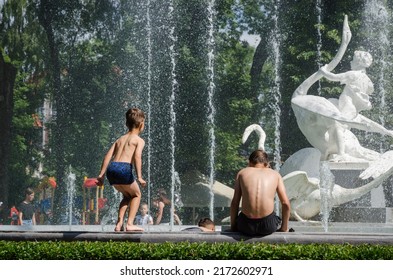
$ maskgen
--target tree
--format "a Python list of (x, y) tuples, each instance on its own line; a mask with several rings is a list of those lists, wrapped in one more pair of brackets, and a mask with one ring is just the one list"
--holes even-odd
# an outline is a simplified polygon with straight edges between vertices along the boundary
[[(37, 45), (39, 41), (40, 32), (36, 22), (32, 20), (33, 16), (32, 11), (27, 1), (20, 1), (8, 0), (3, 3), (1, 7), (0, 38), (1, 59), (2, 95), (4, 102), (0, 101), (1, 105), (1, 125), (2, 137), (0, 138), (1, 156), (0, 188), (5, 200), (5, 207), (7, 207), (9, 200), (15, 201), (22, 189), (26, 187), (26, 184), (16, 184), (14, 178), (21, 174), (25, 174), (33, 160), (24, 161), (23, 167), (15, 172), (15, 160), (29, 153), (36, 154), (36, 149), (31, 146), (27, 150), (26, 147), (38, 134), (34, 131), (19, 133), (18, 129), (27, 124), (32, 129), (34, 121), (31, 115), (35, 113), (36, 103), (40, 98), (40, 94), (31, 90), (28, 85), (25, 90), (21, 91), (22, 84), (25, 85), (33, 84), (40, 71), (40, 49)], [(15, 114), (19, 114), (18, 104), (27, 104), (23, 109), (23, 116), (26, 117), (23, 123), (15, 121)], [(18, 92), (22, 94), (14, 94)], [(14, 145), (18, 143), (22, 145)]]
[(0, 92), (0, 129), (2, 132), (2, 136), (0, 139), (0, 196), (1, 200), (6, 205), (3, 207), (8, 207), (9, 189), (9, 175), (8, 168), (10, 159), (11, 141), (11, 128), (13, 112), (13, 92), (14, 84), (17, 72), (16, 68), (10, 63), (5, 61), (3, 51), (0, 57), (0, 83), (1, 87)]

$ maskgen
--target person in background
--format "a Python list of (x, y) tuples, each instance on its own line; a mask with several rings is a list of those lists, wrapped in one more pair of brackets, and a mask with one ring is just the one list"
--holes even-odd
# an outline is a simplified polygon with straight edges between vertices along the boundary
[(25, 189), (25, 199), (19, 204), (18, 208), (17, 208), (19, 212), (18, 214), (19, 220), (19, 224), (22, 225), (36, 225), (35, 210), (35, 208), (32, 202), (34, 199), (35, 192), (30, 188)]
[(209, 218), (206, 217), (206, 218), (199, 219), (198, 226), (190, 227), (183, 229), (182, 230), (182, 231), (193, 232), (214, 232), (215, 230), (215, 225), (213, 221)]
[[(156, 197), (153, 198), (152, 202), (153, 206), (157, 209), (156, 211), (154, 224), (157, 225), (161, 224), (168, 225), (169, 225), (170, 221), (171, 213), (171, 202), (167, 196), (167, 192), (163, 189), (159, 189)], [(181, 225), (181, 221), (178, 215), (174, 212), (173, 215), (174, 220), (174, 224)]]
[(153, 224), (153, 220), (152, 216), (148, 213), (148, 205), (146, 202), (142, 202), (140, 205), (139, 210), (140, 214), (136, 215), (135, 222), (138, 225), (144, 225)]
[(199, 220), (198, 225), (198, 226), (202, 231), (207, 232), (214, 232), (215, 230), (215, 224), (211, 219), (206, 217)]
[(18, 225), (19, 223), (19, 211), (17, 209), (15, 205), (13, 205), (10, 210), (10, 214), (9, 219), (10, 217), (11, 223), (9, 224), (14, 225)]

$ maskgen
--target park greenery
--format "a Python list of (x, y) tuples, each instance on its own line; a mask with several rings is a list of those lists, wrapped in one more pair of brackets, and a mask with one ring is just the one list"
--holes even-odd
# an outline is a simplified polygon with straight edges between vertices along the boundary
[(361, 245), (339, 244), (283, 244), (249, 243), (240, 242), (234, 243), (193, 243), (189, 242), (171, 243), (138, 243), (109, 241), (111, 242), (85, 242), (81, 241), (69, 242), (61, 241), (53, 242), (38, 242), (24, 241), (20, 242), (8, 241), (0, 241), (0, 259), (15, 260), (392, 260), (393, 247), (384, 245), (373, 245), (365, 244)]
[[(194, 168), (205, 174), (210, 172), (209, 156), (211, 149), (209, 134), (213, 127), (215, 140), (214, 165), (215, 179), (231, 186), (236, 172), (246, 164), (245, 156), (256, 147), (256, 140), (251, 138), (249, 145), (242, 145), (241, 138), (244, 128), (253, 123), (261, 123), (268, 136), (265, 146), (271, 156), (277, 148), (283, 161), (296, 151), (309, 145), (297, 126), (290, 104), (291, 94), (301, 82), (318, 69), (318, 60), (321, 65), (330, 62), (339, 47), (344, 14), (348, 15), (353, 37), (346, 55), (336, 71), (348, 70), (352, 52), (360, 48), (368, 48), (366, 41), (373, 36), (364, 32), (364, 13), (366, 1), (353, 0), (337, 1), (321, 0), (321, 23), (317, 22), (316, 0), (215, 0), (174, 0), (170, 1), (150, 0), (5, 0), (0, 2), (0, 199), (8, 207), (22, 200), (24, 187), (38, 185), (43, 176), (54, 176), (57, 182), (55, 205), (62, 205), (66, 173), (71, 165), (80, 183), (84, 176), (97, 177), (102, 158), (112, 141), (125, 131), (124, 114), (128, 107), (137, 106), (148, 112), (148, 125), (143, 136), (147, 142), (144, 158), (144, 171), (146, 175), (148, 153), (151, 161), (150, 187), (169, 187), (171, 179), (171, 163), (180, 175)], [(385, 126), (391, 128), (391, 87), (393, 67), (386, 68), (384, 89), (386, 93), (383, 108), (377, 93), (374, 98), (374, 109), (369, 114), (384, 116)], [(213, 40), (214, 66), (213, 89), (214, 123), (209, 123), (208, 116), (213, 110), (208, 103), (209, 73), (208, 64), (209, 40)], [(341, 87), (322, 79), (322, 95), (336, 98)], [(274, 36), (279, 45), (281, 62), (277, 73), (272, 46)], [(209, 37), (209, 19), (208, 2), (213, 2), (213, 39)], [(56, 258), (56, 255), (34, 255), (38, 246), (52, 246), (51, 243), (37, 243), (29, 258)], [(255, 45), (241, 39), (243, 33), (260, 36), (260, 42)], [(277, 121), (273, 116), (280, 109), (279, 122), (280, 148), (274, 138)], [(175, 148), (172, 152), (169, 136), (171, 122), (174, 126)], [(44, 103), (53, 109), (51, 118), (45, 119)], [(392, 1), (380, 1), (390, 14), (393, 7)], [(378, 148), (390, 147), (391, 140), (378, 141)], [(174, 94), (173, 110), (177, 120), (172, 122), (170, 99)], [(321, 35), (321, 52), (318, 58), (318, 30)], [(109, 243), (93, 246), (121, 246), (132, 246)], [(11, 258), (24, 258), (16, 253), (27, 251), (18, 249)], [(280, 98), (277, 105), (275, 91), (279, 86)], [(279, 258), (283, 258), (288, 247), (283, 246)], [(266, 245), (261, 251), (272, 251), (272, 245)], [(391, 65), (391, 56), (387, 56), (386, 64)], [(377, 77), (370, 71), (371, 78), (377, 82)], [(151, 138), (147, 140), (147, 130), (151, 132)], [(393, 28), (390, 23), (388, 37)], [(168, 254), (156, 258), (169, 258)], [(377, 63), (372, 70), (382, 66)], [(119, 258), (127, 257), (117, 252)], [(249, 258), (246, 254), (237, 258)], [(57, 244), (66, 247), (66, 242)], [(43, 133), (49, 137), (43, 140)]]

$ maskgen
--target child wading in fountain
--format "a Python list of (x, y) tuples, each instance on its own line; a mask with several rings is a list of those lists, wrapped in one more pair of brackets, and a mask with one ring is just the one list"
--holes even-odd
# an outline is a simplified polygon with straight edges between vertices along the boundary
[[(146, 181), (142, 179), (142, 151), (146, 142), (138, 135), (143, 132), (145, 117), (144, 112), (137, 108), (131, 108), (126, 113), (126, 124), (129, 130), (126, 134), (117, 139), (113, 144), (105, 156), (102, 163), (101, 170), (97, 179), (97, 185), (103, 185), (105, 172), (108, 180), (115, 189), (123, 194), (123, 198), (119, 206), (118, 218), (115, 231), (119, 231), (124, 230), (123, 226), (125, 213), (128, 207), (129, 209), (127, 223), (125, 229), (127, 231), (143, 231), (143, 229), (133, 224), (141, 199), (141, 192), (137, 183), (137, 180), (143, 188), (146, 186)], [(137, 178), (135, 179), (132, 172), (132, 166), (134, 163)]]
[(173, 215), (175, 225), (176, 224), (181, 225), (181, 221), (179, 217), (176, 213), (172, 211), (171, 206), (171, 202), (167, 196), (167, 192), (163, 189), (159, 189), (157, 195), (153, 197), (152, 202), (153, 205), (156, 209), (155, 219), (154, 223), (157, 225), (161, 224), (162, 225), (169, 225), (171, 217), (171, 212)]
[(139, 210), (140, 214), (138, 215), (136, 215), (136, 224), (138, 225), (142, 225), (153, 224), (153, 219), (151, 215), (149, 214), (148, 213), (148, 205), (146, 202), (142, 202), (140, 205)]

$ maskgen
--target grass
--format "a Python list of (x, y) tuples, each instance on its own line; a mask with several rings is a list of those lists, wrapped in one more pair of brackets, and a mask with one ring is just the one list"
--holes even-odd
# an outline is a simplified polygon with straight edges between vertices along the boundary
[(97, 241), (93, 242), (85, 241), (68, 242), (64, 241), (42, 241), (38, 242), (28, 241), (0, 241), (0, 260), (144, 260), (148, 259), (153, 260), (254, 260), (393, 260), (393, 246), (364, 244), (360, 245), (314, 244), (285, 244), (245, 243), (241, 242), (233, 243), (193, 243), (189, 242), (173, 243), (142, 243), (110, 241), (106, 242)]

